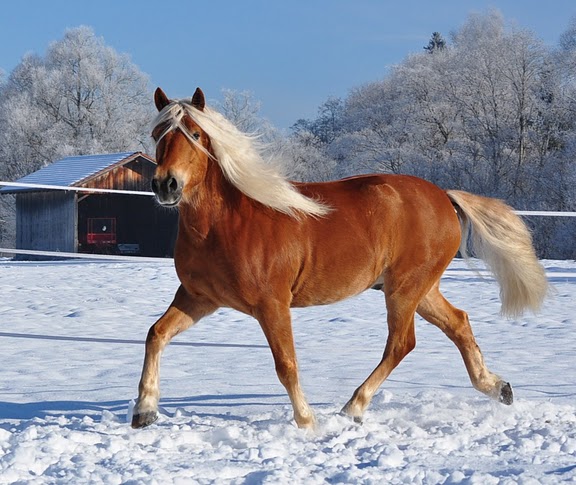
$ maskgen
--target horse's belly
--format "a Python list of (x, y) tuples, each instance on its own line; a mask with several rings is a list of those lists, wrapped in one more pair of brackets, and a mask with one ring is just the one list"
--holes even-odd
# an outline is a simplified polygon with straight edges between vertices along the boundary
[(300, 293), (294, 296), (291, 307), (303, 307), (323, 305), (332, 304), (358, 294), (369, 288), (365, 286), (365, 287), (353, 289), (348, 289), (348, 291), (331, 291), (323, 293), (322, 292)]
[(302, 276), (292, 290), (293, 298), (291, 306), (296, 307), (301, 307), (334, 303), (358, 294), (364, 291), (372, 286), (378, 278), (382, 270), (373, 264), (368, 266), (359, 265), (353, 268), (346, 268), (335, 264), (331, 271), (325, 271), (319, 268), (311, 275)]

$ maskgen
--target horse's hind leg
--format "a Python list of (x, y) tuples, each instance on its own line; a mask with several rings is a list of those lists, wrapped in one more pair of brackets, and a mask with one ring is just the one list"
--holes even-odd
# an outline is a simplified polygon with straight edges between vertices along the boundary
[(145, 356), (141, 379), (139, 385), (139, 396), (133, 412), (132, 428), (141, 428), (152, 424), (157, 418), (157, 410), (159, 398), (159, 375), (160, 357), (163, 350), (172, 338), (195, 323), (201, 318), (216, 310), (216, 306), (206, 299), (199, 297), (192, 297), (180, 286), (171, 305), (161, 318), (150, 328), (146, 341)]
[(513, 404), (513, 395), (511, 386), (496, 375), (489, 371), (484, 362), (483, 357), (474, 337), (467, 314), (451, 305), (440, 292), (437, 283), (419, 304), (417, 311), (422, 317), (442, 330), (455, 344), (460, 351), (472, 383), (476, 389), (493, 398), (505, 404)]
[(384, 353), (380, 363), (361, 386), (357, 388), (352, 397), (341, 411), (350, 416), (357, 422), (361, 422), (365, 410), (368, 406), (373, 396), (383, 382), (407, 354), (414, 349), (416, 341), (415, 337), (414, 322), (415, 309), (418, 299), (401, 291), (386, 294), (388, 317), (387, 315), (389, 333)]

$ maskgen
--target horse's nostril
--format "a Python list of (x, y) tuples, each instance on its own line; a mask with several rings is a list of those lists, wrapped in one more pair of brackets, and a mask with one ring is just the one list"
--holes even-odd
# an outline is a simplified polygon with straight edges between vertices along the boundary
[(182, 186), (178, 179), (168, 174), (164, 176), (156, 176), (152, 178), (151, 185), (152, 189), (156, 197), (160, 204), (168, 206), (176, 205), (180, 200), (182, 193)]
[(171, 177), (168, 181), (168, 187), (171, 192), (175, 192), (178, 188), (178, 184), (177, 180), (173, 177)]

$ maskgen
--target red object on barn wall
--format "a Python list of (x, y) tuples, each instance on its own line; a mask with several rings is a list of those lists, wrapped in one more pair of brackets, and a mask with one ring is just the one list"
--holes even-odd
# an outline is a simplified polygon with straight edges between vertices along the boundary
[(89, 218), (87, 221), (87, 244), (102, 245), (114, 245), (117, 243), (116, 224), (116, 218), (112, 217), (99, 217), (95, 218)]

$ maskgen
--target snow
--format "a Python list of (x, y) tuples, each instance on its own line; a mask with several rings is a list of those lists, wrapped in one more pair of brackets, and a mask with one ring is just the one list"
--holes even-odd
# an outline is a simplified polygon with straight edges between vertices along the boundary
[(516, 400), (509, 408), (473, 391), (457, 349), (434, 327), (419, 319), (417, 323), (418, 346), (398, 367), (380, 389), (360, 426), (338, 412), (379, 360), (386, 340), (385, 309), (381, 292), (371, 291), (336, 305), (294, 310), (294, 328), (304, 389), (317, 414), (317, 430), (305, 432), (294, 425), (289, 401), (275, 374), (272, 357), (256, 321), (225, 308), (176, 338), (166, 350), (162, 360), (160, 420), (145, 430), (133, 430), (128, 424), (139, 381), (147, 329), (166, 309), (178, 284), (171, 262), (16, 262), (1, 260), (0, 271), (0, 483), (62, 484), (75, 483), (132, 484), (390, 483), (551, 484), (576, 480), (576, 381), (574, 372), (576, 307), (576, 264), (572, 261), (544, 261), (554, 288), (541, 313), (512, 320), (500, 318), (497, 284), (455, 260), (441, 286), (451, 302), (467, 311), (489, 367), (512, 383)]

